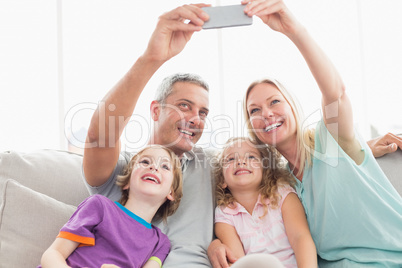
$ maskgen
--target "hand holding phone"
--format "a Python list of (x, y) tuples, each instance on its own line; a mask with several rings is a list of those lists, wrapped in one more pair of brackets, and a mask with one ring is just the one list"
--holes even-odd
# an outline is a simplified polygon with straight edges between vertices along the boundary
[(202, 28), (205, 29), (212, 29), (217, 28), (230, 27), (250, 25), (253, 23), (253, 18), (246, 15), (244, 12), (245, 5), (230, 5), (228, 6), (205, 7), (201, 8), (209, 15), (209, 20), (205, 22)]

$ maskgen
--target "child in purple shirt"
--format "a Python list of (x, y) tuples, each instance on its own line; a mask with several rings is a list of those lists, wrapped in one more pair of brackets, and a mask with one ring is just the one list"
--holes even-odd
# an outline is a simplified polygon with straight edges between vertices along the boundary
[(161, 267), (170, 250), (170, 242), (168, 238), (161, 230), (150, 223), (154, 216), (164, 220), (175, 212), (182, 196), (182, 177), (180, 161), (171, 150), (159, 145), (151, 145), (140, 151), (132, 158), (123, 175), (118, 178), (117, 183), (122, 188), (122, 196), (119, 202), (113, 202), (102, 195), (93, 195), (82, 202), (70, 219), (62, 228), (55, 241), (44, 253), (41, 261), (42, 267), (102, 267), (136, 267), (157, 268)]

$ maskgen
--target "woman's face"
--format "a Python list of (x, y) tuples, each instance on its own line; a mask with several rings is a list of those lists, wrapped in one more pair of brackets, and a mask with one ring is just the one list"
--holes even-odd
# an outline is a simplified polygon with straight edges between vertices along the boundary
[(296, 121), (291, 107), (280, 91), (278, 90), (276, 86), (268, 83), (260, 83), (250, 90), (246, 102), (247, 112), (254, 132), (259, 139), (266, 144), (276, 147), (277, 149), (287, 142), (291, 139), (296, 139)]

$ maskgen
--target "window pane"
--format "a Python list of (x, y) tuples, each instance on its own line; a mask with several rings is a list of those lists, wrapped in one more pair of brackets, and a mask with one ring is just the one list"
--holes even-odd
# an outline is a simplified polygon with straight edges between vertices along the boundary
[(19, 0), (17, 1), (0, 1), (0, 124), (1, 128), (0, 135), (0, 151), (9, 150), (19, 150), (24, 151), (42, 148), (60, 148), (59, 129), (57, 69), (56, 5), (54, 1), (39, 1), (35, 0), (25, 1)]

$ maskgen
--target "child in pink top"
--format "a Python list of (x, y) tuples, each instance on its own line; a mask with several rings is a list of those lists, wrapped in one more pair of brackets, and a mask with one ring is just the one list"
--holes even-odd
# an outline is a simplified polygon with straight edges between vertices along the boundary
[(228, 141), (219, 158), (219, 166), (215, 171), (217, 203), (215, 214), (215, 234), (234, 254), (237, 259), (246, 255), (258, 253), (271, 254), (280, 261), (284, 267), (317, 267), (317, 256), (315, 246), (310, 234), (303, 207), (293, 187), (294, 180), (287, 171), (279, 167), (281, 163), (279, 158), (272, 154), (268, 147), (264, 145), (258, 145), (252, 142), (247, 138), (233, 138)]

